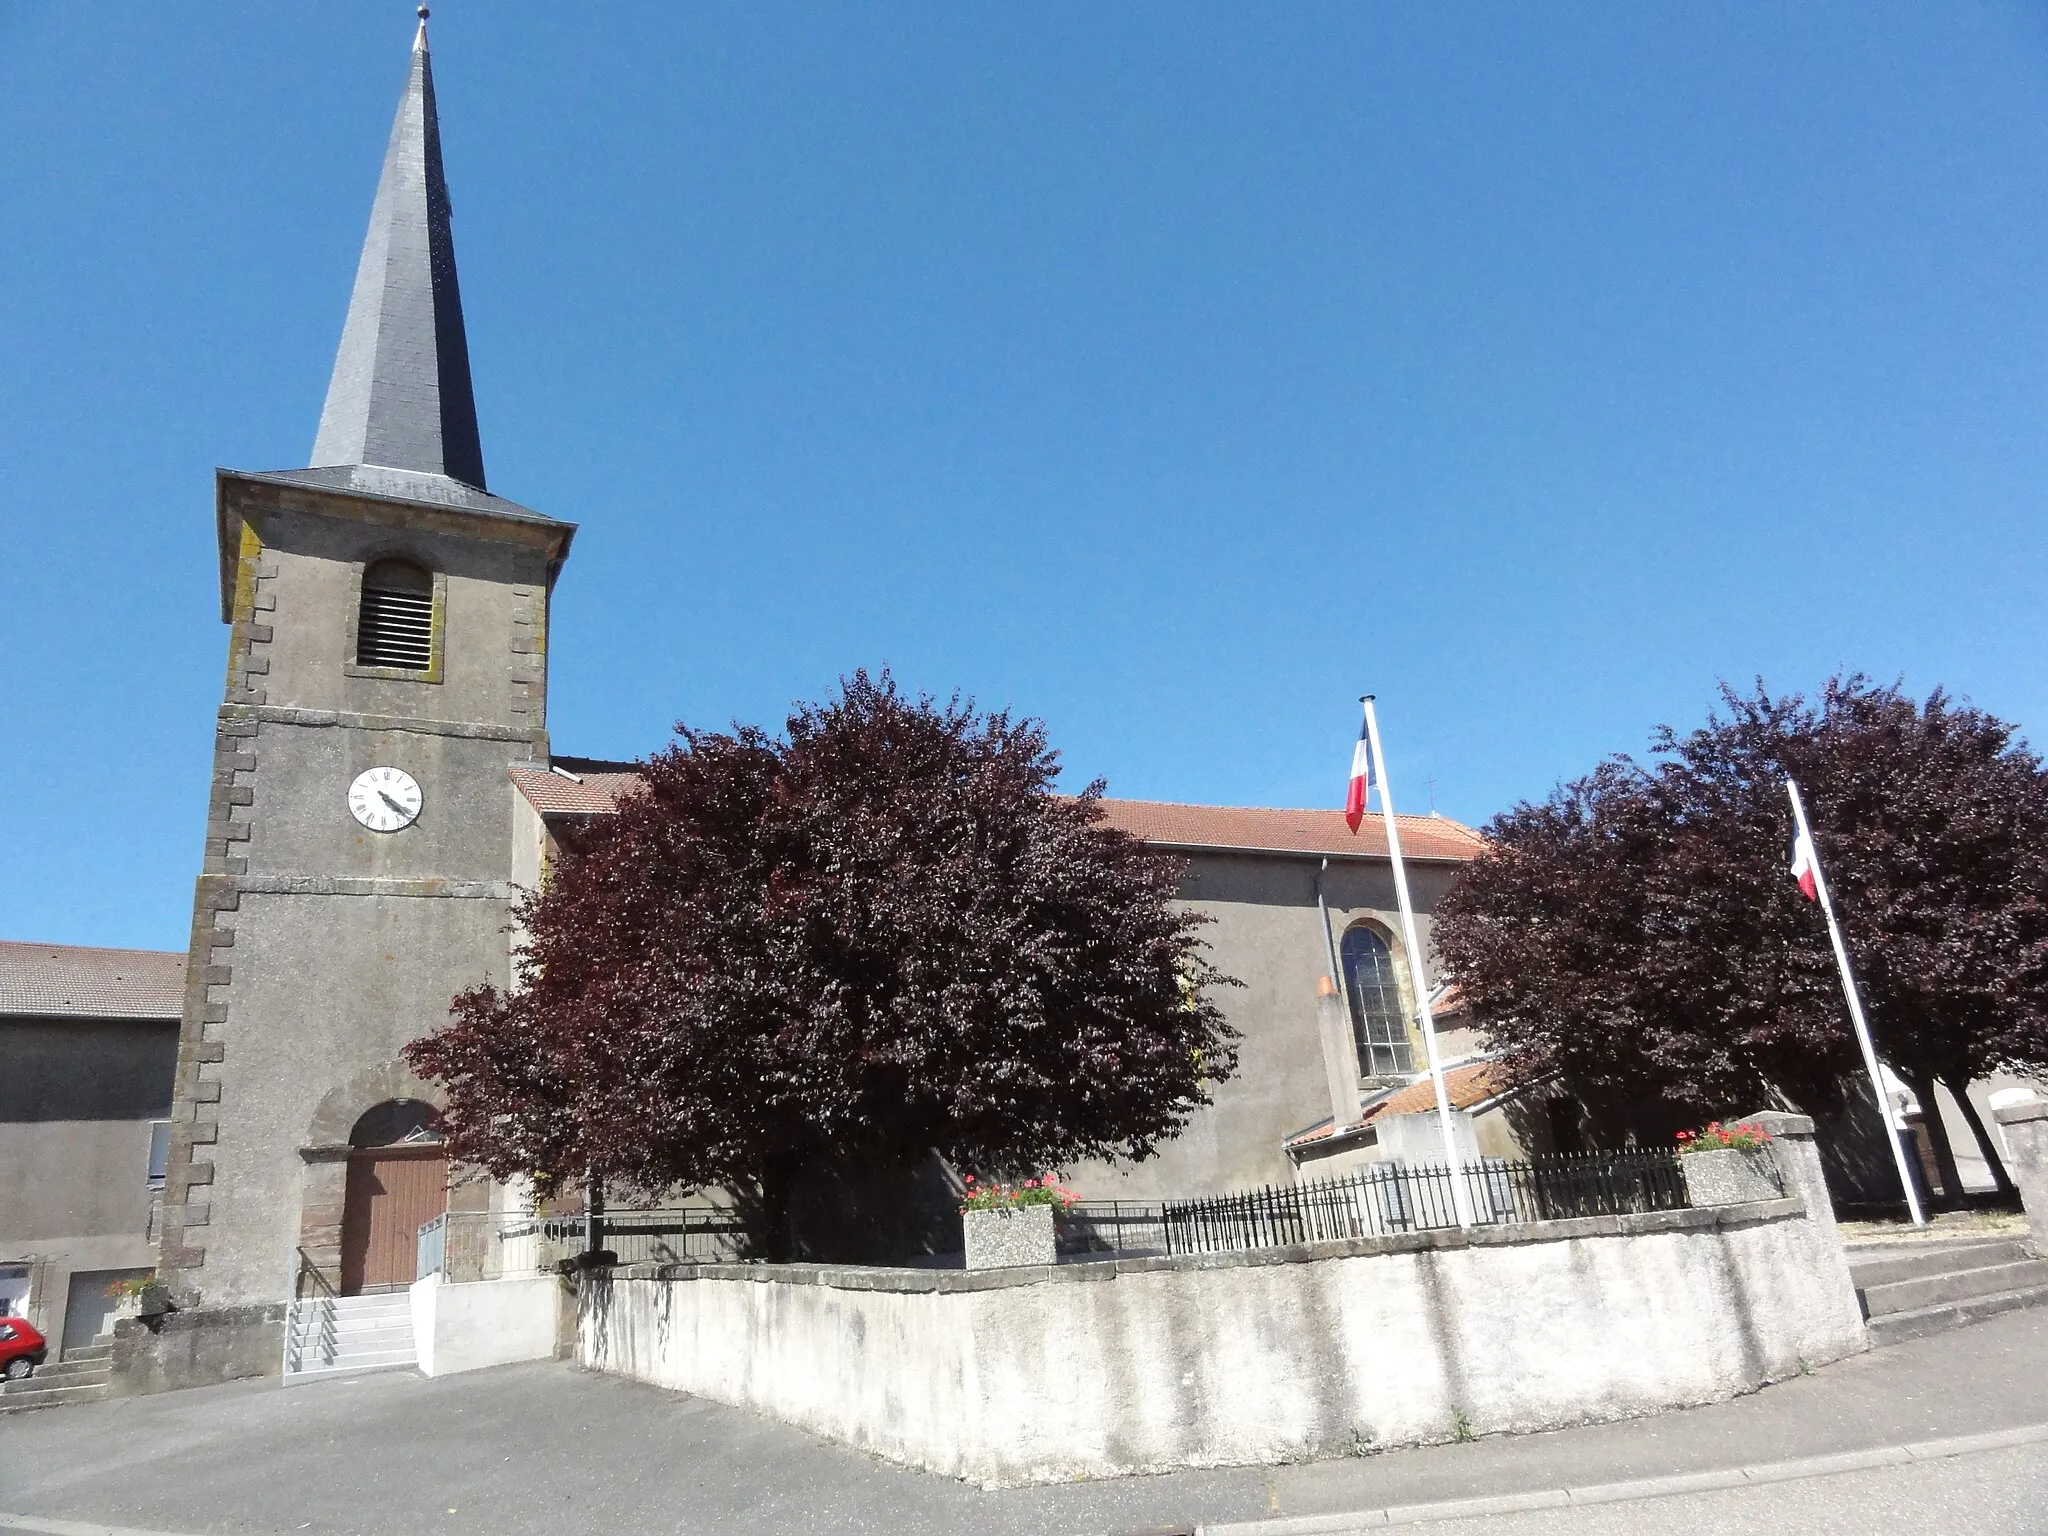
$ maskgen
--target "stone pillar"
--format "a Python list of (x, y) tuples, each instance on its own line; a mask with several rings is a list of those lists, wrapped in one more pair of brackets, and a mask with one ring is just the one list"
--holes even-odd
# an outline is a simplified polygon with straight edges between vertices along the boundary
[(2008, 1152), (2007, 1165), (2023, 1201), (2033, 1245), (2038, 1252), (2048, 1252), (2048, 1101), (2039, 1100), (1998, 1108), (1994, 1116), (2003, 1133)]
[(1836, 1221), (1810, 1116), (1765, 1110), (1742, 1118), (1741, 1123), (1756, 1123), (1771, 1135), (1770, 1145), (1783, 1178), (1785, 1196), (1798, 1198), (1804, 1203), (1803, 1238), (1795, 1242), (1795, 1252), (1821, 1285), (1836, 1296), (1844, 1328), (1860, 1337), (1863, 1327), (1862, 1307)]
[(1316, 1014), (1332, 1114), (1335, 1126), (1340, 1129), (1357, 1124), (1362, 1111), (1356, 1051), (1347, 1010), (1334, 982), (1329, 976), (1319, 978)]
[(1815, 1137), (1813, 1120), (1807, 1116), (1776, 1111), (1764, 1111), (1741, 1117), (1739, 1124), (1759, 1124), (1772, 1138), (1771, 1146), (1783, 1180), (1785, 1195), (1803, 1200), (1807, 1207), (1807, 1220), (1832, 1242), (1840, 1243), (1836, 1222)]

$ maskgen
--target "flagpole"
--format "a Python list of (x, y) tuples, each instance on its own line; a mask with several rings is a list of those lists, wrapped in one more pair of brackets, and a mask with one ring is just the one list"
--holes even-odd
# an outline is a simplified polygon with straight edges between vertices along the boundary
[(1872, 1037), (1867, 1025), (1821, 862), (1810, 832), (1799, 789), (1795, 781), (1788, 777), (1786, 784), (1795, 815), (1797, 833), (1812, 864), (1817, 895), (1827, 924), (1850, 1015), (1913, 1223), (1917, 1226), (1927, 1225), (1901, 1143), (1892, 1123), (1892, 1111)]
[(1361, 696), (1370, 753), (1376, 775), (1412, 983), (1432, 1081), (1457, 1222), (1461, 1228), (1473, 1225), (1473, 1214), (1454, 1135), (1449, 1100), (1439, 1058), (1433, 1013), (1416, 923), (1406, 877), (1385, 755), (1381, 748), (1372, 695)]

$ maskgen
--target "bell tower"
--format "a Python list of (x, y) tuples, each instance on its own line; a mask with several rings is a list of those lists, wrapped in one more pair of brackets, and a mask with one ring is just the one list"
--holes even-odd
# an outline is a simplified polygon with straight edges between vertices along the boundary
[[(124, 1372), (137, 1389), (278, 1370), (284, 1302), (297, 1291), (402, 1282), (365, 1269), (365, 1222), (381, 1219), (404, 1238), (418, 1212), (379, 1207), (357, 1188), (357, 1164), (404, 1139), (407, 1158), (432, 1157), (430, 1090), (402, 1068), (400, 1048), (445, 1021), (452, 995), (485, 980), (508, 983), (515, 819), (508, 764), (547, 760), (546, 661), (550, 594), (575, 529), (487, 491), (457, 275), (424, 6), (308, 469), (216, 472), (222, 617), (231, 633), (190, 951), (159, 1267), (181, 1311)], [(446, 1178), (412, 1177), (415, 1203), (446, 1199)]]

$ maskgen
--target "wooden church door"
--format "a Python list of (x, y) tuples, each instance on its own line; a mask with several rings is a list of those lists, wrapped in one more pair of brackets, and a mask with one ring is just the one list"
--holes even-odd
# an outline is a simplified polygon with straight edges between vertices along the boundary
[(340, 1274), (342, 1295), (407, 1285), (416, 1279), (417, 1228), (447, 1210), (447, 1159), (442, 1145), (426, 1142), (357, 1149), (350, 1152), (343, 1217)]

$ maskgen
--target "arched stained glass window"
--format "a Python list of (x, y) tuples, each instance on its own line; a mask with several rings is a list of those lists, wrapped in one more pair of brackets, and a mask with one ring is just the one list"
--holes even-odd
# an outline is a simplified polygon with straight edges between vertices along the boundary
[(1346, 930), (1340, 947), (1347, 994), (1361, 1071), (1369, 1077), (1406, 1076), (1414, 1071), (1411, 1041), (1393, 957), (1385, 939), (1372, 928), (1360, 925)]

